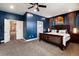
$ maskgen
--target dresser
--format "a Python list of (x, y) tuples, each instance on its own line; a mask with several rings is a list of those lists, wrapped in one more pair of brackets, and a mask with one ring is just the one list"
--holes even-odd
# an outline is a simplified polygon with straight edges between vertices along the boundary
[(75, 43), (79, 43), (79, 33), (70, 33), (71, 38), (70, 41)]

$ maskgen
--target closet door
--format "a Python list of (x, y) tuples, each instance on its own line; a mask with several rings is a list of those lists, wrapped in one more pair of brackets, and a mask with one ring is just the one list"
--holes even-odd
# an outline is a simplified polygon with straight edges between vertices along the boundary
[(16, 39), (23, 39), (23, 21), (16, 21)]
[(4, 22), (4, 43), (6, 43), (10, 41), (10, 20), (5, 19)]

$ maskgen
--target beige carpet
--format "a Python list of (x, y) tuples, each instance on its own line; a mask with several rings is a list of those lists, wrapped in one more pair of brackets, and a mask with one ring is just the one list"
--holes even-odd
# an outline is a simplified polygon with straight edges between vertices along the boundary
[(72, 56), (70, 55), (75, 56), (77, 55), (78, 57), (79, 53), (79, 44), (71, 43), (69, 45), (66, 50), (62, 51), (61, 49), (60, 51), (60, 48), (51, 44), (47, 43), (43, 41), (40, 41), (40, 42), (37, 40), (38, 41), (26, 42), (22, 40), (13, 40), (5, 44), (0, 44), (0, 56)]

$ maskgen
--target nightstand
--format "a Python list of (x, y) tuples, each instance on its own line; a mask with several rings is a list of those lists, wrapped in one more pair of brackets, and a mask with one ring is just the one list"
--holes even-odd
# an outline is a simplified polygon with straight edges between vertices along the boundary
[(75, 43), (79, 43), (79, 33), (70, 33), (71, 38), (70, 41)]

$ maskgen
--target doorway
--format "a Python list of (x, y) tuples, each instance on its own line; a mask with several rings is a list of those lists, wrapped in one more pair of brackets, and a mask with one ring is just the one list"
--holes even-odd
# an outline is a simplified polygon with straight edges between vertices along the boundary
[(23, 21), (15, 20), (9, 19), (5, 19), (4, 22), (4, 43), (6, 43), (12, 40), (16, 40), (23, 39)]
[(16, 21), (10, 21), (10, 40), (16, 40)]
[(39, 33), (43, 33), (43, 21), (37, 21), (37, 37), (39, 40)]

